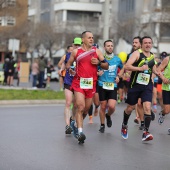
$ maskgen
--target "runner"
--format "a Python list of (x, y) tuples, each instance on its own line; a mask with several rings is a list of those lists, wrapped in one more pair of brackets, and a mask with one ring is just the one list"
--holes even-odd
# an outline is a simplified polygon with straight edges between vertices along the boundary
[[(157, 69), (158, 74), (162, 80), (162, 90), (163, 102), (164, 108), (161, 112), (159, 117), (158, 122), (160, 125), (164, 122), (165, 115), (169, 114), (170, 112), (170, 58), (169, 56), (165, 58), (162, 62)], [(164, 70), (164, 73), (162, 73), (162, 70)]]
[[(163, 109), (163, 105), (162, 90), (162, 79), (159, 77), (158, 76), (158, 80), (156, 88), (157, 92), (157, 95), (158, 101), (161, 107), (161, 112)], [(162, 60), (158, 63), (158, 67), (164, 59), (165, 58), (169, 55), (165, 52), (162, 52), (160, 56), (160, 60)]]
[(152, 41), (151, 37), (147, 36), (146, 36), (142, 38), (142, 44), (141, 42), (142, 47), (141, 50), (138, 50), (134, 52), (125, 65), (125, 69), (131, 71), (132, 71), (131, 76), (130, 82), (130, 86), (128, 90), (127, 103), (127, 107), (124, 111), (123, 121), (122, 125), (121, 134), (124, 139), (128, 139), (128, 121), (131, 114), (131, 113), (135, 107), (135, 103), (136, 105), (140, 97), (142, 102), (143, 103), (144, 115), (144, 129), (142, 137), (142, 141), (146, 141), (154, 139), (153, 138), (152, 134), (149, 133), (149, 128), (151, 120), (151, 105), (152, 99), (153, 85), (151, 77), (152, 75), (152, 68), (155, 73), (156, 71), (154, 57), (154, 56), (150, 51), (152, 47)]
[(60, 91), (63, 91), (64, 78), (66, 73), (66, 71), (64, 68), (61, 73), (61, 67), (64, 62), (65, 58), (66, 58), (66, 54), (72, 52), (73, 48), (72, 45), (68, 45), (70, 46), (67, 46), (67, 51), (65, 55), (63, 55), (58, 63), (58, 67), (59, 71), (58, 70), (59, 78)]
[[(65, 103), (64, 116), (66, 125), (65, 130), (65, 134), (71, 134), (72, 130), (72, 124), (74, 124), (74, 120), (75, 108), (73, 97), (73, 92), (70, 87), (71, 87), (71, 85), (73, 78), (75, 74), (75, 63), (73, 63), (72, 67), (71, 65), (71, 70), (67, 70), (65, 75), (64, 82), (64, 89), (66, 104)], [(65, 70), (65, 67), (70, 57), (71, 53), (73, 50), (73, 49), (77, 49), (81, 44), (82, 43), (81, 38), (77, 37), (75, 37), (73, 42), (73, 46), (72, 50), (70, 48), (70, 50), (66, 55), (66, 57), (64, 61), (61, 66), (61, 69), (59, 73), (62, 74), (62, 71)], [(71, 115), (70, 111), (72, 108), (72, 113)], [(71, 109), (71, 106), (73, 102), (73, 106)], [(70, 121), (70, 116), (71, 118), (71, 124)]]
[[(109, 69), (107, 70), (105, 70), (100, 67), (99, 66), (99, 70), (100, 70), (98, 74), (99, 76), (98, 80), (99, 90), (100, 108), (100, 112), (99, 110), (100, 115), (100, 119), (101, 125), (99, 131), (102, 133), (104, 133), (105, 129), (105, 116), (107, 121), (107, 126), (110, 128), (112, 125), (111, 115), (114, 113), (117, 99), (117, 83), (119, 82), (119, 78), (117, 74), (118, 67), (122, 69), (123, 67), (123, 65), (121, 59), (113, 54), (113, 48), (114, 50), (113, 42), (110, 40), (106, 40), (104, 43), (105, 54), (104, 56), (105, 58), (109, 64)], [(106, 108), (108, 105), (108, 113), (105, 114)]]
[(89, 109), (92, 103), (92, 99), (94, 95), (96, 90), (97, 74), (97, 66), (99, 65), (104, 69), (108, 69), (108, 64), (106, 60), (105, 60), (101, 51), (95, 47), (93, 47), (94, 39), (93, 40), (93, 35), (90, 31), (86, 31), (82, 33), (82, 41), (83, 43), (81, 47), (77, 49), (73, 50), (73, 51), (68, 62), (66, 66), (67, 69), (69, 69), (73, 62), (76, 61), (76, 74), (73, 79), (72, 86), (71, 86), (74, 91), (75, 98), (76, 102), (76, 121), (78, 129), (78, 131), (77, 138), (80, 143), (84, 143), (84, 141), (86, 138), (85, 134), (83, 132), (83, 120), (88, 112)]
[[(143, 108), (140, 97), (138, 100), (138, 102), (135, 107), (135, 111), (136, 117), (134, 120), (135, 123), (137, 124), (141, 123), (140, 128), (139, 126), (139, 130), (143, 130), (144, 126), (144, 113)], [(139, 36), (136, 37), (135, 38), (134, 36), (132, 45), (133, 47), (132, 51), (129, 55), (128, 53), (127, 60), (131, 57), (131, 56), (133, 52), (140, 49), (141, 52), (141, 37)], [(128, 92), (129, 85), (130, 83), (130, 79), (131, 71), (127, 70), (125, 70), (124, 73), (124, 77), (126, 78), (126, 82), (125, 85), (127, 82), (126, 89), (127, 87), (126, 91)]]
[[(143, 107), (141, 103), (141, 99), (138, 99), (138, 103), (136, 104), (135, 109), (136, 118), (134, 120), (135, 123), (138, 124), (141, 122), (141, 126), (138, 128), (141, 130), (143, 130), (144, 124), (144, 118)], [(128, 58), (130, 58), (133, 52), (139, 49), (141, 49), (141, 37), (139, 36), (135, 37), (133, 39), (133, 45), (132, 43), (133, 47), (132, 51), (128, 56)], [(128, 73), (130, 74), (129, 71)]]
[[(99, 97), (98, 90), (98, 85), (96, 82), (96, 91), (93, 97), (93, 102), (88, 112), (89, 118), (89, 123), (92, 124), (93, 122), (93, 115), (96, 116), (98, 115), (99, 109), (98, 109), (100, 105)], [(93, 44), (94, 47), (99, 48), (98, 44), (94, 43), (96, 44)], [(93, 103), (95, 107), (94, 110), (94, 114), (93, 111)]]

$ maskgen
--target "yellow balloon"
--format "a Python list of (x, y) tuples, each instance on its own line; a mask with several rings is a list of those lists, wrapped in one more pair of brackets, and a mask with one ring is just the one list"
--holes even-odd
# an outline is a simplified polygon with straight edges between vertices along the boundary
[(123, 52), (120, 52), (118, 55), (118, 56), (121, 60), (123, 63), (127, 60), (127, 53)]

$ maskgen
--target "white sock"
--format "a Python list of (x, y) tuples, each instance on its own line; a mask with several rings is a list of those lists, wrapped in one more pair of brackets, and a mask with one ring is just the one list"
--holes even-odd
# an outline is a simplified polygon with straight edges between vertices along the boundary
[(81, 133), (82, 132), (82, 128), (78, 128), (78, 133)]

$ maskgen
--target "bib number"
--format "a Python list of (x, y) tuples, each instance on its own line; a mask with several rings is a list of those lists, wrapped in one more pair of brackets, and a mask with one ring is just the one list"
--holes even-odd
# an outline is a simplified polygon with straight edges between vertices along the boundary
[(80, 78), (80, 88), (83, 89), (93, 89), (93, 78)]
[(150, 75), (148, 74), (143, 73), (139, 73), (137, 78), (136, 83), (144, 85), (148, 85), (150, 79)]
[(114, 90), (114, 83), (110, 82), (103, 82), (103, 89), (112, 90)]

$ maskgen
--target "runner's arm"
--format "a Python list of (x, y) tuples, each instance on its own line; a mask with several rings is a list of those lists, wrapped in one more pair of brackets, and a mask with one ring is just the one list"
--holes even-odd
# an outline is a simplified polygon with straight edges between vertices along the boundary
[(72, 50), (74, 51), (72, 52), (68, 61), (66, 65), (66, 69), (69, 69), (70, 67), (73, 63), (75, 59), (75, 57), (77, 53), (77, 49), (74, 49), (76, 50)]
[(162, 70), (164, 70), (166, 66), (167, 66), (169, 61), (169, 57), (166, 57), (158, 67), (157, 66), (156, 72), (161, 79), (164, 80), (165, 78), (163, 74), (162, 75)]
[(63, 63), (65, 59), (65, 55), (63, 55), (58, 63), (57, 67), (58, 65), (58, 68), (61, 68), (62, 64)]
[(61, 69), (57, 72), (61, 75), (62, 75), (62, 71), (65, 70), (65, 66), (66, 68), (65, 63), (64, 61), (61, 66)]
[(148, 69), (148, 66), (144, 65), (141, 67), (133, 66), (134, 62), (138, 60), (140, 55), (141, 54), (137, 51), (136, 51), (132, 53), (132, 55), (128, 60), (124, 67), (125, 70), (132, 71), (143, 71)]
[(107, 62), (102, 53), (98, 48), (96, 51), (98, 55), (99, 61), (98, 62), (98, 66), (99, 64), (101, 68), (107, 70), (108, 70), (109, 66), (108, 62)]

